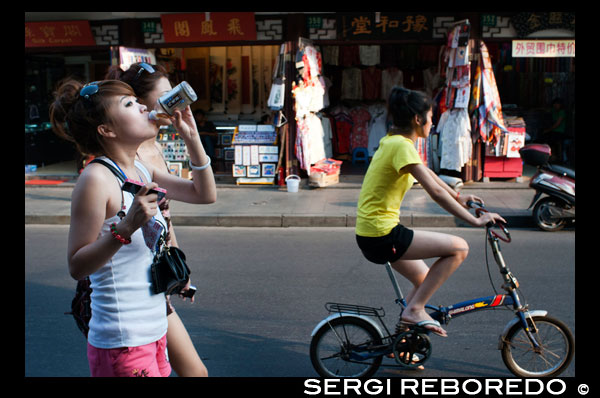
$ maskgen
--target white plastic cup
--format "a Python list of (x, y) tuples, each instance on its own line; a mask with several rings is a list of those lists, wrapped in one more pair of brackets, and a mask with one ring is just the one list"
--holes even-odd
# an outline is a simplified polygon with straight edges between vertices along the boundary
[(294, 175), (290, 175), (285, 179), (287, 187), (287, 191), (293, 193), (298, 192), (299, 184), (301, 180), (300, 176)]

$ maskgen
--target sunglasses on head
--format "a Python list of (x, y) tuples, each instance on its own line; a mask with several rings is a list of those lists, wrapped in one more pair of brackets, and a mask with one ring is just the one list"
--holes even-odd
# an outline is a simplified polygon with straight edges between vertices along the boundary
[(142, 72), (144, 70), (151, 74), (152, 74), (156, 71), (155, 70), (151, 65), (144, 62), (140, 62), (142, 63), (139, 63), (139, 69), (134, 79), (135, 80), (137, 80), (140, 76)]
[(87, 99), (85, 100), (89, 100), (91, 96), (95, 94), (99, 91), (99, 87), (98, 85), (99, 81), (95, 81), (87, 84), (80, 90), (80, 97)]

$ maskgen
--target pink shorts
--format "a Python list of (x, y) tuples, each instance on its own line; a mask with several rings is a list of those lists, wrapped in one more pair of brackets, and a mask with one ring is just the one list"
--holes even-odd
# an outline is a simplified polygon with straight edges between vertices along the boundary
[(166, 334), (161, 339), (155, 342), (141, 346), (135, 347), (124, 347), (112, 349), (102, 349), (94, 347), (88, 343), (87, 348), (87, 353), (90, 370), (92, 377), (168, 377), (171, 372), (171, 367), (166, 357)]

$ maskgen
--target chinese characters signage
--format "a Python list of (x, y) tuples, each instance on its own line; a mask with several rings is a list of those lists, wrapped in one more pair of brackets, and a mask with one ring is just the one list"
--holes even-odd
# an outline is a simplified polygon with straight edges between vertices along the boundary
[(352, 40), (395, 39), (432, 39), (433, 19), (432, 14), (415, 12), (413, 13), (383, 13), (366, 12), (364, 13), (354, 13), (338, 15), (337, 20), (338, 32), (338, 36), (344, 39)]
[(543, 30), (556, 29), (575, 31), (575, 14), (567, 12), (522, 12), (524, 13), (519, 13), (512, 17), (510, 21), (520, 37), (524, 37), (534, 32)]
[(575, 40), (513, 40), (512, 45), (512, 57), (575, 57)]
[(25, 47), (53, 47), (76, 46), (95, 46), (96, 44), (91, 32), (89, 21), (52, 21), (50, 22), (25, 22)]
[(238, 12), (234, 13), (218, 12), (212, 12), (210, 13), (174, 14), (163, 14), (161, 17), (165, 41), (167, 43), (191, 42), (206, 41), (237, 41), (256, 40), (256, 30), (254, 12)]

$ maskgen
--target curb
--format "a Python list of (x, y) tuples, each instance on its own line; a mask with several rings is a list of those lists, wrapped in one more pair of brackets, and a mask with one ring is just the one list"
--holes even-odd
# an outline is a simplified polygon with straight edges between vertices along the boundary
[[(355, 228), (356, 216), (346, 215), (311, 215), (285, 214), (277, 215), (222, 215), (200, 216), (182, 216), (172, 215), (173, 224), (179, 226), (224, 227), (284, 227), (342, 227)], [(405, 215), (400, 217), (400, 223), (408, 227), (416, 228), (425, 227), (471, 227), (467, 223), (453, 216), (439, 215)], [(60, 225), (70, 225), (70, 215), (25, 215), (25, 224)], [(504, 216), (510, 228), (525, 228), (535, 226), (532, 219), (531, 215)]]

